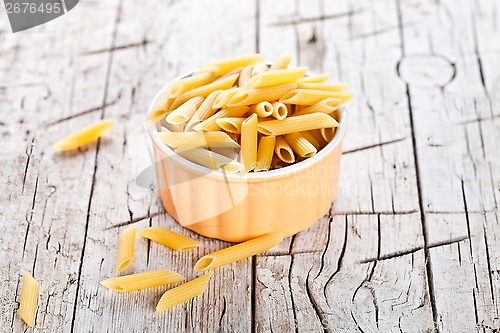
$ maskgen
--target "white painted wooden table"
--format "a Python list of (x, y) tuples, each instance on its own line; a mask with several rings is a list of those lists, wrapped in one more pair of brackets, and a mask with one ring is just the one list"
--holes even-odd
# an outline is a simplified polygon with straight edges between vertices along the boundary
[[(34, 332), (407, 332), (497, 332), (500, 328), (500, 224), (498, 206), (500, 199), (500, 3), (495, 0), (483, 0), (271, 1), (178, 1), (84, 0), (72, 11), (51, 23), (12, 35), (3, 8), (0, 17), (0, 121), (1, 155), (0, 228), (1, 332), (21, 332), (27, 330), (17, 314), (22, 271), (31, 271), (42, 287)], [(330, 213), (308, 230), (290, 238), (272, 251), (218, 270), (204, 295), (159, 316), (153, 310), (164, 288), (124, 295), (108, 291), (97, 282), (113, 275), (117, 237), (125, 225), (161, 225), (204, 242), (202, 249), (178, 254), (158, 245), (137, 240), (135, 270), (174, 269), (192, 279), (192, 266), (199, 256), (229, 245), (224, 242), (206, 239), (181, 228), (164, 211), (154, 191), (137, 186), (132, 168), (135, 153), (127, 138), (144, 121), (147, 105), (159, 88), (174, 76), (212, 60), (259, 51), (271, 59), (287, 52), (295, 57), (295, 63), (309, 66), (313, 72), (331, 72), (334, 79), (349, 82), (357, 97), (350, 104), (350, 129), (345, 141), (338, 198)], [(117, 119), (120, 124), (108, 138), (75, 153), (60, 155), (51, 150), (51, 144), (66, 132), (102, 118)]]

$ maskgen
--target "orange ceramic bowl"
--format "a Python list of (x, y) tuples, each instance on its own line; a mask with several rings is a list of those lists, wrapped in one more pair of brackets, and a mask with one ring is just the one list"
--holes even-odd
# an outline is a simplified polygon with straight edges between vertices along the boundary
[[(158, 126), (154, 123), (148, 127), (153, 152), (158, 191), (166, 210), (179, 224), (204, 236), (232, 242), (239, 242), (270, 233), (276, 233), (288, 237), (308, 228), (328, 212), (337, 192), (342, 143), (348, 126), (346, 110), (342, 109), (340, 116), (340, 125), (331, 141), (314, 156), (286, 167), (265, 172), (251, 173), (241, 176), (237, 174), (224, 174), (199, 165), (187, 160), (176, 154), (155, 135), (158, 131)], [(176, 80), (191, 76), (193, 72), (180, 76)], [(162, 89), (152, 102), (149, 113), (152, 108)]]

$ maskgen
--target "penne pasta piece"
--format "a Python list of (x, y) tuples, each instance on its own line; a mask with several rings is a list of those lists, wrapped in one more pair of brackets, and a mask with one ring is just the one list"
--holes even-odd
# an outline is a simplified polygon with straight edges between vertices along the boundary
[(126, 267), (130, 264), (134, 257), (134, 252), (135, 242), (136, 230), (135, 226), (131, 226), (123, 231), (120, 235), (119, 238), (118, 251), (116, 269), (119, 272), (123, 271)]
[(172, 85), (168, 85), (156, 100), (151, 113), (148, 117), (148, 123), (152, 123), (160, 121), (168, 112), (170, 108), (170, 104), (174, 101), (170, 98), (172, 89)]
[(352, 94), (345, 92), (328, 91), (318, 90), (300, 89), (296, 89), (288, 93), (281, 97), (279, 101), (287, 104), (310, 105), (314, 104), (318, 102), (323, 99), (332, 97), (341, 99), (343, 104), (348, 101), (354, 96)]
[(209, 84), (214, 81), (214, 77), (212, 73), (208, 72), (196, 74), (178, 81), (174, 84), (172, 89), (171, 98), (175, 98), (181, 94), (193, 89), (201, 87)]
[(273, 114), (273, 104), (267, 101), (264, 101), (257, 104), (251, 105), (249, 111), (253, 113), (256, 113), (259, 117), (264, 118), (269, 116)]
[(170, 132), (183, 132), (184, 130), (184, 124), (174, 124), (166, 123), (164, 127), (165, 128)]
[(241, 87), (245, 87), (250, 79), (252, 74), (252, 66), (246, 66), (241, 72), (238, 81), (238, 86)]
[(226, 133), (219, 131), (212, 132), (183, 132), (157, 133), (157, 135), (163, 143), (174, 149), (181, 148), (186, 149), (200, 147), (210, 147), (208, 148), (216, 147), (239, 148), (240, 146), (237, 142), (233, 141)]
[(254, 170), (255, 172), (262, 171), (268, 171), (270, 167), (273, 158), (276, 140), (276, 136), (262, 136), (259, 142), (257, 157), (257, 164)]
[(290, 164), (295, 162), (295, 156), (293, 152), (293, 150), (286, 140), (285, 140), (283, 136), (280, 136), (276, 138), (275, 148), (275, 152), (279, 159), (284, 162)]
[(159, 226), (150, 227), (140, 231), (139, 235), (143, 237), (154, 241), (170, 248), (177, 251), (184, 251), (193, 249), (199, 247), (200, 243), (196, 241), (176, 233), (166, 228)]
[(102, 120), (85, 127), (80, 130), (70, 134), (55, 143), (53, 146), (56, 149), (62, 151), (72, 150), (83, 146), (95, 140), (115, 126), (117, 122), (110, 120)]
[(210, 93), (201, 104), (195, 113), (192, 117), (188, 122), (185, 129), (187, 131), (192, 131), (194, 127), (200, 123), (214, 114), (218, 110), (214, 110), (212, 107), (220, 91), (215, 91)]
[(176, 108), (188, 100), (192, 98), (197, 96), (206, 97), (211, 93), (217, 90), (223, 90), (231, 88), (237, 80), (239, 74), (234, 74), (224, 79), (215, 81), (209, 84), (187, 91), (179, 95), (175, 100), (171, 107), (171, 108), (175, 109)]
[(295, 113), (294, 116), (307, 114), (312, 113), (321, 112), (323, 113), (330, 114), (336, 110), (341, 106), (342, 102), (340, 99), (336, 98), (326, 98), (308, 107), (306, 107)]
[(201, 68), (200, 68), (199, 72), (212, 72), (214, 76), (221, 76), (237, 68), (255, 64), (255, 63), (265, 61), (265, 59), (262, 55), (256, 54), (249, 55), (235, 58), (233, 58), (224, 60), (212, 63)]
[(222, 170), (229, 173), (235, 173), (241, 171), (245, 167), (240, 163), (227, 157), (205, 149), (201, 148), (195, 148), (187, 150), (176, 149), (175, 152), (184, 158), (190, 161), (204, 166), (213, 170)]
[(288, 117), (283, 120), (272, 120), (260, 122), (258, 125), (259, 132), (265, 135), (273, 135), (277, 136), (294, 132), (299, 132), (322, 128), (339, 126), (339, 123), (333, 118), (323, 113), (313, 113), (299, 116)]
[(195, 271), (201, 272), (214, 269), (218, 267), (238, 261), (268, 250), (280, 243), (284, 237), (274, 234), (267, 234), (238, 244), (212, 253), (204, 256), (197, 261), (194, 268)]
[(224, 90), (219, 93), (213, 105), (212, 104), (212, 109), (217, 109), (224, 108), (233, 95), (242, 90), (242, 88), (229, 88), (231, 89)]
[(165, 292), (160, 299), (157, 305), (156, 310), (157, 313), (163, 312), (175, 306), (191, 299), (201, 294), (207, 289), (208, 283), (214, 272), (209, 272), (188, 282), (177, 287), (171, 289)]
[(314, 145), (307, 140), (300, 132), (295, 132), (284, 135), (284, 137), (288, 144), (292, 147), (293, 151), (297, 153), (299, 156), (307, 158), (313, 156), (318, 152)]
[(240, 91), (233, 96), (228, 103), (228, 106), (246, 105), (257, 104), (264, 101), (274, 101), (280, 99), (281, 97), (289, 92), (294, 90), (298, 86), (292, 83), (288, 84), (271, 87), (260, 89), (244, 89)]
[(328, 142), (326, 141), (325, 141), (321, 133), (321, 130), (319, 129), (315, 129), (317, 130), (312, 130), (307, 132), (310, 133), (320, 145), (322, 147)]
[(38, 299), (39, 293), (39, 284), (28, 272), (24, 272), (23, 275), (22, 288), (21, 295), (18, 312), (20, 316), (30, 327), (34, 327), (37, 308)]
[(291, 61), (291, 56), (289, 55), (282, 55), (276, 59), (270, 67), (270, 70), (275, 70), (286, 69), (290, 63)]
[(302, 134), (306, 140), (310, 142), (316, 149), (317, 150), (319, 150), (321, 145), (321, 143), (312, 135), (310, 131), (299, 132)]
[(269, 69), (268, 66), (265, 62), (259, 62), (255, 64), (252, 67), (251, 77), (252, 77), (258, 74), (268, 70)]
[(236, 151), (230, 148), (214, 148), (212, 151), (216, 153), (224, 156), (227, 157), (232, 160), (237, 161), (238, 161), (239, 155)]
[(323, 138), (326, 142), (330, 142), (333, 138), (336, 130), (335, 128), (323, 128), (320, 130)]
[(151, 288), (179, 282), (183, 280), (183, 276), (175, 272), (167, 270), (156, 270), (153, 271), (111, 278), (101, 281), (100, 284), (112, 290), (120, 292), (129, 292)]
[(216, 120), (216, 124), (220, 126), (224, 131), (232, 133), (237, 133), (237, 134), (241, 133), (241, 129), (243, 121), (247, 118), (221, 118)]
[(273, 112), (272, 113), (273, 117), (279, 120), (282, 120), (286, 118), (288, 114), (288, 110), (285, 104), (284, 104), (280, 102), (276, 102), (272, 103), (273, 108)]
[(216, 120), (222, 118), (241, 117), (247, 112), (249, 108), (245, 106), (238, 106), (236, 107), (229, 107), (221, 110), (217, 112), (210, 117), (206, 119), (199, 124), (192, 128), (196, 131), (215, 131), (220, 130), (220, 126), (216, 122)]
[(216, 81), (219, 80), (223, 80), (235, 74), (240, 74), (244, 67), (239, 67), (237, 68), (232, 70), (219, 77), (218, 77)]
[(322, 90), (329, 91), (342, 91), (348, 88), (348, 84), (339, 82), (337, 83), (327, 83), (329, 84), (323, 83), (299, 83), (298, 85), (298, 89)]
[(307, 70), (307, 67), (300, 67), (296, 68), (275, 70), (271, 70), (261, 73), (257, 75), (253, 76), (247, 84), (248, 87), (253, 88), (265, 88), (292, 83), (294, 83), (299, 79), (304, 76)]
[(324, 73), (326, 74), (321, 74), (314, 76), (303, 77), (297, 81), (298, 84), (307, 83), (322, 83), (328, 80), (329, 76), (329, 74), (328, 74)]
[(171, 124), (177, 125), (178, 124), (183, 124), (190, 120), (196, 111), (198, 107), (203, 103), (204, 97), (197, 96), (190, 99), (168, 114), (166, 121)]
[(258, 134), (257, 127), (258, 119), (257, 114), (254, 113), (242, 122), (241, 131), (241, 141), (240, 160), (244, 167), (244, 171), (248, 172), (253, 169), (256, 165), (257, 159), (257, 144)]

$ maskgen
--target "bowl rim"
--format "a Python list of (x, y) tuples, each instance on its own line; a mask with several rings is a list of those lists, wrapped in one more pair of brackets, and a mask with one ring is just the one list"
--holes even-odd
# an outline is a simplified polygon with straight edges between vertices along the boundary
[[(189, 168), (208, 175), (214, 176), (224, 181), (267, 180), (278, 177), (292, 175), (305, 170), (322, 159), (337, 147), (342, 141), (346, 133), (348, 125), (347, 109), (343, 106), (339, 109), (342, 111), (339, 126), (335, 133), (334, 138), (313, 156), (297, 163), (277, 169), (255, 173), (249, 172), (243, 175), (236, 173), (226, 173), (210, 169), (190, 161), (177, 154), (169, 147), (162, 142), (160, 140), (156, 134), (158, 130), (155, 122), (147, 125), (147, 129), (150, 137), (154, 145), (171, 158)], [(147, 114), (151, 113), (155, 103), (161, 94), (168, 86), (172, 82), (177, 81), (190, 76), (198, 71), (198, 69), (194, 69), (178, 76), (171, 80), (160, 89), (151, 102)], [(306, 72), (306, 76), (312, 76), (312, 73)]]

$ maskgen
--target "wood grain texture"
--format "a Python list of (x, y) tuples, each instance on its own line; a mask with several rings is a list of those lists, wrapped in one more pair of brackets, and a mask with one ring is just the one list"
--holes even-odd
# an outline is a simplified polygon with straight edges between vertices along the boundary
[[(40, 299), (34, 332), (143, 332), (494, 332), (500, 330), (500, 234), (498, 204), (500, 200), (500, 73), (498, 69), (500, 29), (500, 9), (496, 0), (460, 1), (400, 0), (358, 1), (291, 0), (199, 1), (147, 1), (113, 0), (105, 2), (82, 1), (69, 14), (49, 23), (21, 33), (10, 34), (6, 15), (0, 15), (0, 137), (4, 146), (1, 155), (0, 230), (1, 327), (7, 332), (23, 332), (26, 326), (17, 315), (22, 272), (27, 269), (40, 283)], [(350, 128), (345, 142), (338, 196), (329, 213), (309, 229), (289, 238), (266, 253), (217, 270), (206, 293), (161, 315), (153, 311), (165, 287), (127, 294), (116, 294), (99, 285), (99, 281), (113, 276), (119, 232), (133, 223), (140, 229), (158, 224), (200, 241), (203, 247), (182, 254), (137, 237), (135, 260), (124, 274), (155, 269), (172, 269), (191, 279), (197, 276), (191, 269), (198, 258), (229, 244), (207, 239), (182, 228), (165, 212), (151, 185), (151, 168), (137, 180), (137, 173), (149, 165), (140, 127), (152, 96), (171, 78), (215, 59), (257, 52), (271, 59), (290, 53), (294, 65), (308, 65), (313, 73), (331, 72), (333, 81), (347, 81), (357, 97), (349, 103)], [(74, 153), (57, 154), (50, 145), (70, 130), (103, 118), (116, 119), (120, 124), (104, 138)]]

